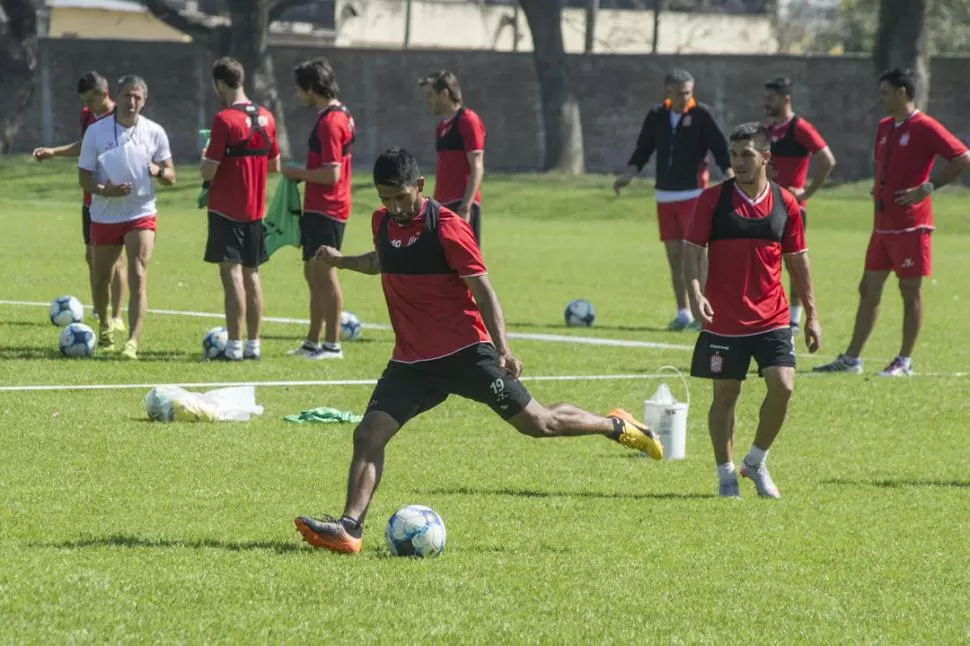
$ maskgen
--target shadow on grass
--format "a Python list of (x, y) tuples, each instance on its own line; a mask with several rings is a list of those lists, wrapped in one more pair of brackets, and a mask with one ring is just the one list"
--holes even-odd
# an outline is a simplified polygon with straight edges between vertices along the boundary
[[(269, 334), (261, 334), (260, 337), (263, 340), (271, 340), (292, 341), (295, 345), (301, 343), (305, 336), (300, 334), (281, 335)], [(384, 343), (388, 343), (389, 341), (366, 337), (360, 337), (352, 341), (342, 341), (341, 343), (345, 345), (351, 345), (372, 343), (377, 342)]]
[(0, 348), (0, 360), (12, 360), (65, 359), (57, 347), (19, 346), (6, 346)]
[(46, 322), (40, 321), (9, 320), (4, 321), (0, 321), (0, 326), (7, 326), (30, 327), (50, 327)]
[(873, 486), (882, 488), (895, 489), (909, 487), (933, 487), (956, 488), (970, 488), (970, 480), (932, 480), (928, 479), (868, 480), (832, 479), (823, 481), (822, 484), (842, 486)]
[(154, 539), (128, 535), (112, 535), (105, 537), (87, 538), (56, 543), (34, 543), (31, 547), (66, 549), (100, 548), (107, 547), (175, 549), (179, 548), (200, 549), (221, 549), (234, 552), (260, 550), (272, 551), (281, 554), (298, 552), (308, 548), (301, 543), (295, 543), (268, 541), (225, 541), (214, 539), (174, 540), (164, 539)]
[(667, 492), (645, 492), (629, 493), (625, 492), (565, 491), (545, 491), (532, 489), (456, 487), (450, 488), (418, 489), (413, 493), (427, 495), (458, 495), (481, 496), (507, 496), (529, 498), (558, 498), (630, 499), (637, 500), (687, 500), (716, 498), (714, 494)]

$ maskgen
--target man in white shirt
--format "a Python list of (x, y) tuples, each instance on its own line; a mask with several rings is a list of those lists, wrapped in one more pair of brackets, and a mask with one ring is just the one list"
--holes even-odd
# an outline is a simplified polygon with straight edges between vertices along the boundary
[(147, 84), (140, 77), (129, 75), (120, 79), (115, 111), (112, 115), (91, 125), (85, 133), (79, 158), (79, 182), (83, 190), (91, 193), (92, 290), (95, 310), (100, 320), (99, 345), (103, 350), (114, 350), (114, 330), (108, 325), (107, 308), (112, 269), (125, 248), (129, 263), (129, 338), (121, 352), (122, 357), (136, 360), (142, 325), (147, 306), (146, 273), (154, 246), (156, 225), (156, 202), (151, 178), (156, 177), (163, 185), (174, 186), (176, 175), (167, 135), (160, 125), (140, 115), (148, 95)]

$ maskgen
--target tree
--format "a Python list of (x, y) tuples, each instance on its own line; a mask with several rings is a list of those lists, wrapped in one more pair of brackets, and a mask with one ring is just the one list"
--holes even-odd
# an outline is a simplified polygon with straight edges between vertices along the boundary
[(929, 92), (929, 70), (927, 44), (924, 27), (926, 18), (926, 0), (881, 0), (873, 59), (879, 71), (894, 67), (912, 68), (916, 78), (916, 105), (921, 108), (925, 108), (928, 100)]
[(544, 131), (545, 151), (544, 170), (556, 170), (570, 174), (582, 174), (585, 169), (580, 107), (571, 83), (568, 62), (563, 44), (561, 6), (559, 0), (518, 0), (532, 33), (533, 45), (533, 58), (539, 84)]
[(145, 7), (155, 16), (170, 26), (191, 36), (195, 42), (201, 45), (218, 57), (231, 56), (240, 61), (246, 69), (246, 89), (253, 99), (271, 111), (276, 121), (277, 131), (277, 141), (282, 155), (289, 156), (290, 149), (283, 108), (276, 85), (275, 69), (272, 57), (268, 50), (269, 24), (279, 19), (286, 10), (311, 0), (225, 0), (229, 10), (230, 21), (229, 25), (215, 24), (209, 18), (182, 14), (164, 0), (141, 0)]
[(3, 89), (0, 96), (0, 153), (10, 153), (13, 140), (22, 125), (22, 115), (26, 112), (34, 93), (34, 73), (37, 67), (37, 8), (31, 0), (0, 0), (0, 72), (0, 85)]

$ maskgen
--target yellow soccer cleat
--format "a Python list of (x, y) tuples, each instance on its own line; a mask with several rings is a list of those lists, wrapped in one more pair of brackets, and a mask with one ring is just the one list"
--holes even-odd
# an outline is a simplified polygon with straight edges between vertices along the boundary
[(110, 326), (105, 326), (102, 324), (99, 329), (98, 343), (97, 346), (100, 351), (105, 352), (109, 352), (115, 350), (114, 339), (114, 331)]
[(123, 333), (127, 331), (127, 329), (124, 321), (122, 317), (118, 317), (111, 320), (109, 324), (109, 328), (117, 332)]
[(624, 423), (624, 427), (617, 441), (621, 444), (629, 448), (642, 451), (655, 460), (663, 459), (663, 447), (657, 435), (644, 424), (635, 419), (631, 414), (621, 408), (617, 408), (610, 411), (606, 416), (617, 419)]
[(136, 342), (134, 340), (130, 340), (126, 342), (126, 343), (120, 353), (121, 357), (130, 360), (138, 360), (137, 351), (138, 347)]

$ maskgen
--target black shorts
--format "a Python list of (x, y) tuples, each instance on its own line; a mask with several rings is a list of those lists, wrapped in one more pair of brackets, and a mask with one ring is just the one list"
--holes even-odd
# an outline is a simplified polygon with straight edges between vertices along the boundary
[(91, 221), (90, 208), (85, 205), (82, 208), (82, 235), (85, 246), (91, 246), (90, 237)]
[(795, 353), (791, 327), (786, 327), (750, 336), (732, 337), (716, 335), (706, 331), (700, 333), (695, 346), (691, 368), (691, 376), (701, 378), (742, 380), (746, 378), (752, 357), (757, 361), (759, 377), (768, 367), (796, 367)]
[[(470, 210), (470, 220), (469, 222), (473, 230), (476, 241), (481, 245), (481, 209), (479, 204), (473, 203)], [(456, 212), (462, 201), (455, 201), (442, 205), (451, 210)]]
[(441, 404), (452, 394), (485, 404), (506, 421), (524, 410), (532, 397), (520, 381), (508, 378), (503, 368), (499, 364), (497, 351), (491, 344), (480, 343), (439, 359), (414, 363), (389, 362), (373, 392), (367, 410), (384, 412), (403, 425), (410, 419)]
[(268, 260), (268, 256), (265, 244), (265, 231), (261, 221), (247, 222), (234, 221), (209, 211), (208, 216), (208, 236), (204, 259), (208, 263), (220, 263), (224, 262), (237, 263), (247, 268), (257, 268)]
[(325, 215), (314, 213), (304, 213), (300, 219), (301, 243), (304, 261), (312, 259), (320, 246), (330, 246), (339, 250), (342, 245), (345, 227), (345, 223), (333, 219)]

